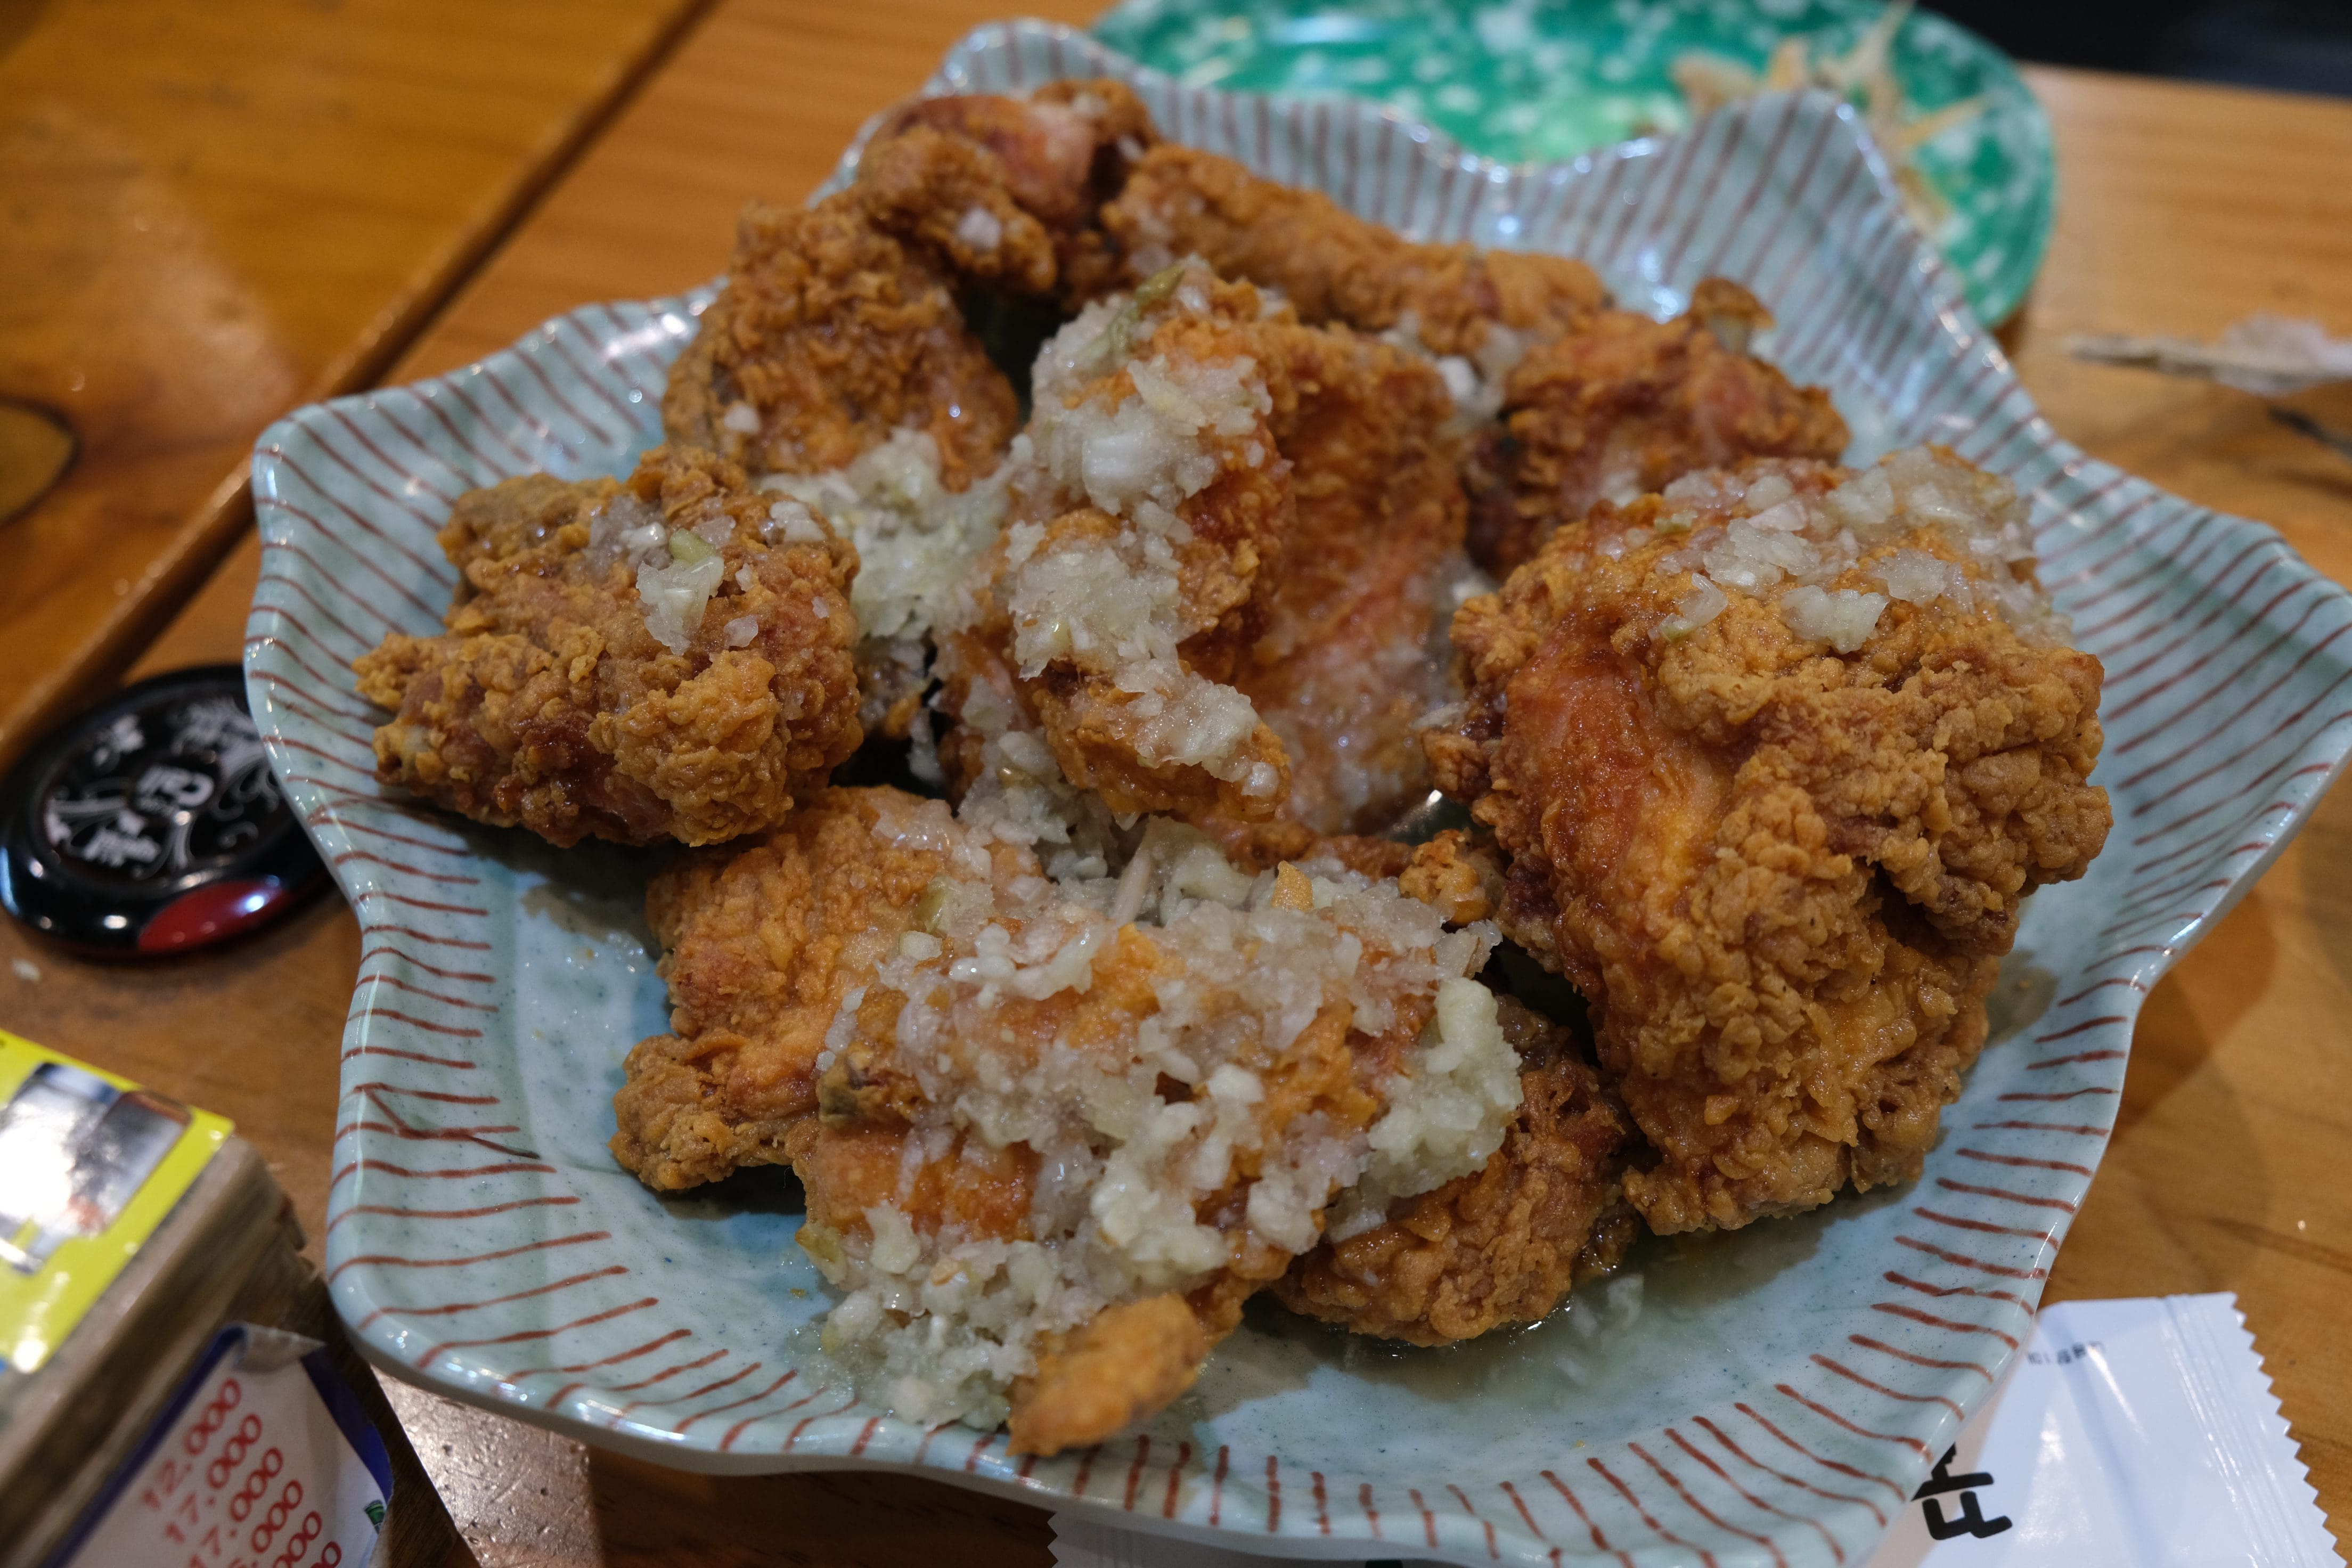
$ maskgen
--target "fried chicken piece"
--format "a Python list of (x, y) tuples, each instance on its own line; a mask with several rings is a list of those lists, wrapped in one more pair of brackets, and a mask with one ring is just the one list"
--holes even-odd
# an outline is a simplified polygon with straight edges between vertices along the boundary
[(1034, 734), (1050, 753), (1056, 779), (1097, 794), (1113, 811), (1264, 819), (1280, 805), (1288, 782), (1281, 745), (1244, 697), (1226, 684), (1241, 655), (1264, 630), (1295, 513), (1289, 467), (1280, 458), (1274, 426), (1297, 403), (1254, 289), (1221, 283), (1198, 266), (1173, 269), (1132, 296), (1094, 304), (1040, 353), (1025, 457), (1010, 472), (1011, 524), (979, 571), (970, 615), (940, 640), (941, 710), (963, 728), (942, 753), (961, 783), (978, 775), (982, 748), (1008, 731)]
[(1807, 462), (1755, 461), (1727, 473), (1692, 475), (1623, 509), (1609, 503), (1554, 533), (1498, 594), (1465, 605), (1453, 629), (1470, 699), (1461, 720), (1427, 738), (1440, 786), (1469, 803), (1510, 858), (1500, 924), (1596, 1005), (1600, 1063), (1660, 1160), (1625, 1178), (1631, 1202), (1655, 1231), (1727, 1228), (1825, 1203), (1839, 1188), (1912, 1180), (1986, 1035), (1983, 1000), (2032, 888), (2083, 874), (2112, 820), (2105, 793), (2085, 782), (2099, 751), (2099, 660), (2056, 642), (2063, 628), (2032, 584), (2023, 508), (2006, 483), (1932, 447), (1898, 453), (1859, 475)]
[(1488, 991), (1465, 976), (1482, 963), (1492, 928), (1448, 932), (1434, 911), (1329, 859), (1254, 876), (1227, 863), (1202, 835), (1161, 819), (1143, 833), (1118, 878), (1081, 866), (1055, 879), (1010, 819), (877, 789), (828, 791), (761, 845), (669, 872), (650, 900), (675, 1003), (674, 1032), (637, 1047), (617, 1104), (616, 1156), (652, 1184), (682, 1185), (743, 1163), (789, 1158), (808, 1196), (802, 1246), (845, 1295), (828, 1320), (825, 1343), (912, 1420), (1012, 1418), (1016, 1448), (1043, 1454), (1105, 1439), (1188, 1388), (1210, 1346), (1237, 1325), (1243, 1303), (1317, 1242), (1322, 1211), (1343, 1188), (1418, 1193), (1474, 1168), (1501, 1142), (1518, 1098), (1517, 1068)]
[(1503, 899), (1504, 878), (1490, 844), (1476, 842), (1459, 829), (1444, 829), (1414, 847), (1399, 872), (1401, 891), (1438, 910), (1449, 926), (1460, 927), (1493, 918)]
[(1275, 579), (1267, 628), (1242, 658), (1232, 680), (1282, 743), (1291, 775), (1283, 816), (1323, 835), (1372, 832), (1386, 827), (1428, 790), (1427, 768), (1414, 730), (1422, 716), (1456, 694), (1435, 647), (1468, 567), (1463, 553), (1465, 506), (1456, 466), (1460, 443), (1445, 433), (1453, 405), (1444, 383), (1424, 359), (1344, 330), (1291, 329), (1270, 334), (1292, 393), (1290, 416), (1275, 421), (1276, 446), (1290, 465), (1296, 519)]
[(1037, 1355), (1037, 1370), (1013, 1389), (1008, 1452), (1049, 1454), (1102, 1440), (1165, 1408), (1192, 1387), (1213, 1345), (1197, 1314), (1182, 1296), (1171, 1293), (1110, 1307), (1062, 1343)]
[(706, 452), (666, 446), (646, 454), (627, 481), (520, 478), (459, 498), (440, 542), (464, 579), (440, 637), (393, 636), (354, 664), (361, 696), (396, 713), (375, 735), (378, 776), (485, 824), (525, 826), (561, 847), (590, 836), (626, 843), (713, 843), (774, 825), (859, 743), (854, 621), (846, 599), (856, 552), (811, 513), (780, 532), (768, 499), (748, 489), (740, 468)]
[[(1098, 222), (1099, 208), (1123, 186), (1131, 165), (1157, 141), (1156, 129), (1139, 100), (1125, 83), (1106, 79), (1046, 83), (1030, 96), (962, 95), (918, 100), (895, 111), (878, 127), (860, 159), (859, 182), (872, 188), (878, 210), (919, 226), (929, 240), (970, 276), (988, 279), (1007, 271), (996, 253), (1005, 236), (1020, 228), (997, 203), (997, 192), (1042, 231), (1050, 247), (1050, 272), (1040, 281), (1025, 277), (1026, 291), (1083, 300), (1113, 286), (1117, 258)], [(915, 163), (903, 142), (921, 143), (926, 134), (959, 142), (975, 153), (985, 183), (972, 193), (928, 190), (909, 177)], [(986, 222), (970, 217), (975, 206), (990, 215)]]
[(876, 226), (936, 258), (961, 282), (1039, 297), (1051, 292), (1059, 279), (1053, 234), (1014, 197), (1003, 163), (985, 147), (922, 124), (909, 124), (886, 142), (870, 145), (860, 163), (858, 183), (850, 193)]
[(1402, 326), (1433, 354), (1479, 357), (1498, 325), (1533, 342), (1567, 331), (1607, 302), (1597, 275), (1580, 262), (1559, 257), (1410, 242), (1384, 226), (1350, 215), (1326, 195), (1259, 177), (1232, 160), (1187, 147), (1161, 143), (1136, 163), (1118, 195), (1103, 207), (1100, 222), (1124, 250), (1130, 281), (1149, 276), (1178, 258), (1197, 254), (1222, 276), (1276, 289), (1307, 323), (1339, 322), (1373, 334)]
[[(1129, 300), (1101, 302), (1046, 349), (1031, 440), (1043, 475), (1013, 480), (1019, 518), (992, 561), (979, 615), (948, 642), (944, 711), (961, 717), (973, 689), (1000, 692), (1050, 749), (1062, 776), (1122, 812), (1158, 811), (1244, 825), (1286, 816), (1313, 837), (1384, 826), (1428, 786), (1412, 724), (1451, 691), (1430, 651), (1460, 574), (1464, 512), (1444, 383), (1422, 357), (1346, 331), (1305, 327), (1247, 286), (1218, 283), (1198, 267), (1174, 269)], [(977, 732), (950, 742), (951, 773), (973, 776)]]
[(981, 481), (996, 468), (1019, 418), (1012, 383), (996, 368), (963, 306), (996, 316), (1006, 300), (1047, 300), (1059, 293), (1061, 257), (1102, 253), (1092, 213), (1151, 131), (1139, 103), (1116, 83), (1092, 92), (1032, 100), (987, 97), (929, 100), (904, 110), (867, 143), (856, 183), (807, 210), (755, 205), (745, 212), (730, 279), (671, 374), (663, 410), (670, 436), (721, 450), (760, 473), (761, 483), (827, 511), (878, 570), (859, 584), (856, 604), (866, 637), (858, 655), (866, 728), (899, 739), (908, 736), (929, 681), (927, 646), (940, 603), (998, 521), (1003, 496)]
[(664, 426), (671, 441), (714, 449), (760, 473), (811, 474), (842, 468), (904, 427), (920, 431), (933, 441), (940, 482), (957, 491), (993, 468), (1019, 423), (1013, 386), (989, 358), (955, 304), (952, 276), (943, 260), (875, 223), (866, 193), (855, 186), (806, 208), (755, 204), (744, 211), (727, 284), (704, 313), (698, 332), (671, 370), (663, 404)]
[(1661, 489), (1683, 474), (1759, 456), (1837, 459), (1850, 437), (1825, 389), (1793, 385), (1779, 370), (1746, 353), (1750, 335), (1771, 325), (1770, 314), (1743, 288), (1712, 278), (1696, 286), (1688, 312), (1665, 323), (1629, 311), (1605, 310), (1528, 353), (1508, 374), (1501, 424), (1484, 429), (1466, 471), (1473, 499), (1469, 550), (1481, 567), (1501, 577), (1532, 556), (1557, 521), (1580, 519), (1601, 498), (1622, 502)]
[(1060, 253), (1077, 262), (1106, 248), (1093, 225), (1097, 208), (1153, 135), (1148, 114), (1120, 83), (1064, 84), (1032, 100), (983, 96), (925, 100), (901, 109), (867, 143), (856, 183), (808, 208), (754, 204), (744, 212), (727, 285), (705, 313), (699, 332), (672, 370), (663, 408), (669, 437), (719, 451), (761, 473), (812, 474), (841, 468), (903, 428), (922, 431), (935, 443), (940, 481), (956, 492), (993, 468), (1018, 423), (1015, 396), (957, 307), (956, 289), (992, 288), (1036, 297), (1066, 290)]
[(672, 1033), (646, 1039), (630, 1052), (615, 1102), (618, 1128), (611, 1144), (617, 1162), (654, 1189), (675, 1190), (723, 1178), (742, 1166), (787, 1163), (790, 1131), (818, 1109), (816, 1064), (825, 1035), (849, 989), (865, 984), (915, 921), (924, 890), (948, 869), (945, 854), (897, 829), (908, 802), (894, 792), (827, 789), (815, 794), (758, 843), (696, 856), (655, 876), (646, 891), (647, 921), (664, 953), (659, 969), (670, 989)]
[(1501, 1025), (1520, 1062), (1524, 1100), (1501, 1147), (1482, 1170), (1393, 1206), (1385, 1220), (1324, 1244), (1294, 1264), (1274, 1290), (1289, 1309), (1369, 1335), (1432, 1346), (1473, 1338), (1507, 1323), (1538, 1321), (1556, 1309), (1574, 1285), (1614, 1269), (1640, 1228), (1622, 1194), (1622, 1167), (1635, 1134), (1567, 1031), (1507, 996), (1499, 998)]

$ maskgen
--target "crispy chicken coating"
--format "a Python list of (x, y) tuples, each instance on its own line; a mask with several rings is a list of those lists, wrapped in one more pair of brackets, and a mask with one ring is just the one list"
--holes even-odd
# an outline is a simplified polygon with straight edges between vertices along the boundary
[(1813, 464), (1761, 462), (1703, 477), (1558, 531), (1497, 595), (1470, 601), (1453, 628), (1470, 701), (1460, 720), (1428, 737), (1440, 786), (1468, 803), (1510, 858), (1500, 924), (1595, 1004), (1600, 1063), (1660, 1159), (1625, 1179), (1632, 1203), (1658, 1232), (1732, 1226), (1823, 1204), (1839, 1189), (1912, 1179), (1986, 1034), (1983, 1000), (2032, 888), (2083, 874), (2111, 824), (2105, 793), (2085, 782), (2100, 749), (2098, 660), (2050, 640), (2049, 613), (2032, 586), (2021, 506), (2004, 483), (1935, 449), (1900, 453), (1859, 476)]
[(1640, 1228), (1622, 1194), (1622, 1171), (1634, 1131), (1567, 1031), (1507, 996), (1500, 998), (1500, 1022), (1520, 1061), (1524, 1100), (1503, 1144), (1483, 1170), (1394, 1205), (1383, 1223), (1321, 1246), (1292, 1265), (1274, 1291), (1287, 1308), (1360, 1333), (1432, 1346), (1470, 1339), (1507, 1324), (1538, 1321), (1556, 1309), (1574, 1285), (1614, 1269)]
[(1052, 234), (1009, 191), (1005, 169), (987, 148), (924, 124), (909, 124), (887, 141), (869, 147), (859, 166), (859, 180), (849, 195), (876, 225), (937, 258), (962, 283), (1000, 288), (1017, 294), (1044, 295), (1059, 280)]
[[(981, 613), (950, 645), (946, 711), (961, 717), (975, 687), (1001, 690), (1037, 724), (1064, 776), (1121, 812), (1155, 811), (1255, 824), (1281, 816), (1315, 837), (1384, 826), (1428, 786), (1412, 726), (1451, 689), (1432, 647), (1466, 563), (1461, 552), (1465, 513), (1445, 384), (1424, 358), (1346, 330), (1306, 327), (1246, 285), (1228, 285), (1178, 268), (1108, 318), (1083, 317), (1040, 362), (1089, 359), (1088, 333), (1116, 339), (1132, 311), (1124, 355), (1065, 388), (1050, 379), (1029, 435), (1050, 477), (1014, 484), (1018, 506), (1040, 515), (1070, 500), (1096, 502), (1010, 531), (992, 561)], [(1159, 581), (1171, 602), (1139, 632), (1135, 614), (1161, 556)], [(959, 777), (973, 769), (969, 735), (948, 748)], [(1150, 647), (1154, 637), (1174, 641), (1181, 670)], [(1157, 501), (1133, 492), (1166, 480), (1171, 489)]]
[(1276, 289), (1307, 323), (1338, 322), (1374, 334), (1403, 326), (1433, 354), (1477, 357), (1497, 324), (1531, 340), (1548, 339), (1574, 325), (1606, 303), (1606, 292), (1591, 268), (1569, 258), (1410, 242), (1384, 226), (1349, 214), (1326, 195), (1259, 177), (1234, 161), (1191, 148), (1161, 143), (1138, 161), (1120, 192), (1102, 211), (1101, 223), (1125, 251), (1130, 280), (1142, 279), (1188, 254), (1201, 256), (1222, 276)]
[(824, 792), (759, 845), (665, 872), (648, 899), (674, 1002), (673, 1032), (636, 1047), (616, 1103), (615, 1156), (650, 1184), (669, 1189), (717, 1177), (741, 1164), (790, 1160), (808, 1196), (803, 1247), (845, 1296), (828, 1321), (826, 1343), (914, 1419), (1010, 1418), (1016, 1448), (1043, 1454), (1105, 1439), (1182, 1393), (1247, 1300), (1316, 1243), (1323, 1208), (1358, 1176), (1407, 1193), (1442, 1184), (1502, 1142), (1519, 1089), (1491, 994), (1471, 980), (1492, 929), (1448, 932), (1434, 912), (1330, 859), (1253, 876), (1228, 864), (1202, 835), (1163, 821), (1141, 834), (1121, 875), (1046, 875), (1036, 852), (1005, 836), (1018, 821), (953, 820), (943, 804), (867, 788)]
[(1240, 660), (1232, 680), (1282, 743), (1291, 777), (1282, 816), (1322, 835), (1373, 832), (1389, 826), (1429, 788), (1416, 724), (1453, 694), (1449, 672), (1434, 647), (1468, 565), (1463, 554), (1465, 505), (1456, 468), (1460, 443), (1447, 432), (1453, 402), (1440, 375), (1421, 357), (1344, 330), (1290, 328), (1272, 331), (1270, 346), (1293, 389), (1289, 417), (1276, 423), (1276, 447), (1290, 464), (1296, 518), (1274, 582), (1267, 627)]
[[(1013, 522), (982, 567), (970, 616), (941, 643), (942, 711), (963, 726), (942, 753), (960, 782), (975, 775), (983, 736), (1011, 722), (1038, 734), (1064, 779), (1119, 812), (1266, 818), (1282, 802), (1288, 774), (1279, 740), (1226, 681), (1265, 626), (1296, 515), (1290, 466), (1280, 458), (1275, 426), (1293, 416), (1297, 398), (1256, 292), (1192, 268), (1172, 269), (1131, 297), (1098, 304), (1068, 326), (1040, 354), (1027, 462), (1012, 473)], [(975, 700), (1019, 716), (983, 726)]]
[(817, 1109), (817, 1062), (828, 1029), (848, 989), (865, 983), (914, 921), (924, 889), (946, 869), (943, 853), (876, 831), (891, 795), (835, 788), (818, 792), (754, 845), (696, 856), (656, 875), (647, 888), (646, 910), (671, 997), (671, 1034), (648, 1038), (631, 1050), (615, 1103), (618, 1129), (611, 1145), (619, 1163), (653, 1188), (674, 1190), (723, 1178), (742, 1166), (787, 1163), (790, 1131)]
[(1213, 1345), (1200, 1316), (1184, 1297), (1171, 1293), (1108, 1308), (1081, 1330), (1039, 1353), (1037, 1370), (1014, 1387), (1008, 1452), (1049, 1454), (1098, 1441), (1159, 1412), (1192, 1387)]
[(719, 451), (755, 472), (813, 473), (842, 468), (904, 426), (927, 434), (936, 445), (940, 479), (956, 491), (992, 468), (1019, 424), (1013, 388), (965, 323), (953, 298), (953, 279), (941, 260), (875, 224), (861, 188), (853, 187), (808, 208), (754, 204), (743, 214), (727, 284), (704, 313), (698, 332), (671, 370), (662, 408), (669, 440)]
[[(1150, 117), (1130, 88), (1113, 79), (1046, 83), (1030, 96), (966, 95), (915, 100), (883, 121), (860, 158), (860, 182), (874, 188), (884, 207), (921, 226), (932, 242), (971, 277), (1001, 277), (1006, 270), (993, 254), (1004, 235), (1017, 228), (993, 197), (1000, 191), (1025, 220), (1038, 226), (1051, 250), (1050, 272), (1039, 282), (1032, 271), (1022, 278), (1029, 293), (1055, 290), (1065, 298), (1087, 298), (1113, 285), (1118, 259), (1098, 221), (1100, 207), (1124, 185), (1129, 168), (1158, 139)], [(908, 181), (910, 161), (898, 142), (928, 133), (960, 142), (978, 155), (987, 186), (978, 193), (923, 192)], [(975, 204), (992, 222), (971, 218)]]
[(354, 663), (360, 695), (396, 714), (374, 737), (379, 776), (483, 823), (526, 826), (559, 846), (590, 836), (626, 843), (713, 843), (772, 826), (860, 742), (848, 591), (856, 553), (813, 514), (802, 514), (794, 539), (775, 532), (768, 499), (746, 489), (741, 469), (708, 453), (667, 446), (647, 453), (627, 481), (520, 478), (459, 498), (440, 542), (464, 576), (443, 636), (394, 636)]
[(1501, 423), (1483, 429), (1466, 472), (1473, 498), (1469, 549), (1480, 566), (1501, 577), (1532, 556), (1557, 521), (1580, 519), (1600, 499), (1623, 501), (1663, 488), (1687, 471), (1723, 466), (1750, 456), (1837, 459), (1848, 442), (1848, 430), (1822, 388), (1795, 386), (1778, 369), (1746, 353), (1750, 335), (1771, 325), (1770, 316), (1747, 290), (1722, 279), (1699, 283), (1687, 313), (1664, 323), (1628, 310), (1600, 311), (1566, 334), (1533, 347), (1508, 374)]
[(1102, 273), (1107, 245), (1094, 225), (1097, 208), (1154, 135), (1147, 113), (1121, 83), (1062, 84), (1032, 99), (979, 96), (920, 100), (902, 108), (869, 142), (855, 184), (807, 209), (755, 204), (744, 212), (728, 281), (670, 376), (663, 414), (669, 438), (719, 451), (760, 473), (811, 474), (841, 468), (903, 428), (923, 432), (935, 443), (940, 481), (956, 492), (992, 468), (1019, 422), (1012, 383), (992, 364), (957, 304), (956, 289), (994, 289), (1029, 297), (1068, 292), (1066, 267)]
[(1491, 841), (1478, 840), (1458, 829), (1445, 829), (1412, 848), (1398, 874), (1402, 891), (1438, 910), (1448, 925), (1458, 927), (1494, 917), (1501, 903), (1506, 883)]

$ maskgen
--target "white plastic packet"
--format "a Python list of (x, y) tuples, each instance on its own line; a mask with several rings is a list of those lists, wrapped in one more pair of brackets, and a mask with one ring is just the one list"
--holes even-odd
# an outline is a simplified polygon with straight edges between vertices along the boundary
[[(2058, 1303), (2042, 1310), (2033, 1338), (1986, 1406), (1971, 1420), (1864, 1568), (2333, 1568), (2339, 1557), (2247, 1329), (2229, 1294)], [(1055, 1552), (1058, 1568), (1244, 1568), (1268, 1559), (1126, 1531), (1086, 1519), (1056, 1514)]]
[(2042, 1310), (2032, 1339), (1990, 1404), (1972, 1419), (1871, 1560), (1868, 1568), (2320, 1568), (2341, 1563), (2259, 1356), (2231, 1295), (2211, 1295), (2056, 1303)]

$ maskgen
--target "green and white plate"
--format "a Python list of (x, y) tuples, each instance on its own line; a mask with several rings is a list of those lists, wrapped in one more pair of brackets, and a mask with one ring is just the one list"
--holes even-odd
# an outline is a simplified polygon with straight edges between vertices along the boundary
[(567, 851), (442, 816), (379, 785), (349, 662), (389, 631), (436, 632), (454, 582), (433, 535), (459, 492), (521, 472), (623, 473), (658, 437), (662, 378), (713, 293), (579, 308), (463, 371), (304, 408), (263, 435), (253, 468), (265, 560), (247, 640), (247, 690), (275, 769), (357, 911), (362, 934), (324, 1242), (334, 1300), (367, 1356), (388, 1372), (592, 1442), (714, 1472), (878, 1467), (923, 1474), (1146, 1529), (1303, 1556), (1820, 1568), (1860, 1563), (2015, 1354), (2114, 1122), (2136, 1014), (2150, 984), (2245, 890), (2307, 815), (2352, 748), (2352, 601), (2263, 527), (2173, 498), (2058, 440), (1894, 200), (1849, 109), (1816, 93), (1736, 106), (1691, 132), (1542, 165), (1504, 167), (1373, 106), (1187, 89), (1061, 27), (983, 27), (952, 51), (929, 91), (997, 91), (1098, 73), (1132, 79), (1170, 137), (1235, 157), (1412, 233), (1584, 256), (1624, 299), (1670, 310), (1710, 273), (1747, 279), (1781, 321), (1764, 349), (1801, 380), (1827, 384), (1856, 434), (1853, 458), (1933, 439), (2010, 477), (2031, 502), (2045, 579), (2107, 671), (2105, 761), (2116, 826), (2086, 879), (2037, 894), (1999, 992), (1995, 1035), (1916, 1183), (1694, 1244), (1640, 1247), (1623, 1273), (1538, 1327), (1444, 1352), (1394, 1350), (1265, 1310), (1218, 1348), (1197, 1390), (1130, 1436), (1045, 1461), (1008, 1457), (1000, 1433), (911, 1426), (863, 1402), (800, 1332), (829, 1307), (827, 1287), (794, 1245), (798, 1191), (772, 1172), (664, 1199), (616, 1167), (606, 1148), (625, 1052), (667, 1018), (640, 907), (654, 853)]
[[(1693, 117), (1669, 72), (1675, 60), (1692, 53), (1759, 68), (1782, 39), (1803, 39), (1819, 54), (1845, 55), (1885, 9), (1872, 0), (1124, 0), (1094, 26), (1103, 43), (1188, 85), (1308, 99), (1352, 96), (1385, 106), (1498, 162), (1523, 163), (1565, 160), (1616, 142), (1685, 131)], [(2055, 181), (2049, 122), (2006, 55), (1973, 33), (1933, 13), (1913, 13), (1895, 34), (1889, 62), (1908, 102), (1921, 114), (1981, 97), (1981, 111), (1924, 144), (1914, 163), (1949, 205), (1933, 236), (1980, 320), (2000, 323), (2024, 300), (2049, 241)]]

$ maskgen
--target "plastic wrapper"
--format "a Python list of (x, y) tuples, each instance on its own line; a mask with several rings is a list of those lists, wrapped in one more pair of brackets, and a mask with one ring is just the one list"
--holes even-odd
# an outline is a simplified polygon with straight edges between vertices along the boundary
[[(2342, 1563), (2251, 1336), (2231, 1296), (2220, 1294), (2059, 1303), (2042, 1310), (2032, 1339), (1870, 1555), (1865, 1568), (2325, 1568)], [(1240, 1568), (1269, 1558), (1118, 1530), (1093, 1520), (1056, 1514), (1055, 1553), (1059, 1568)]]

